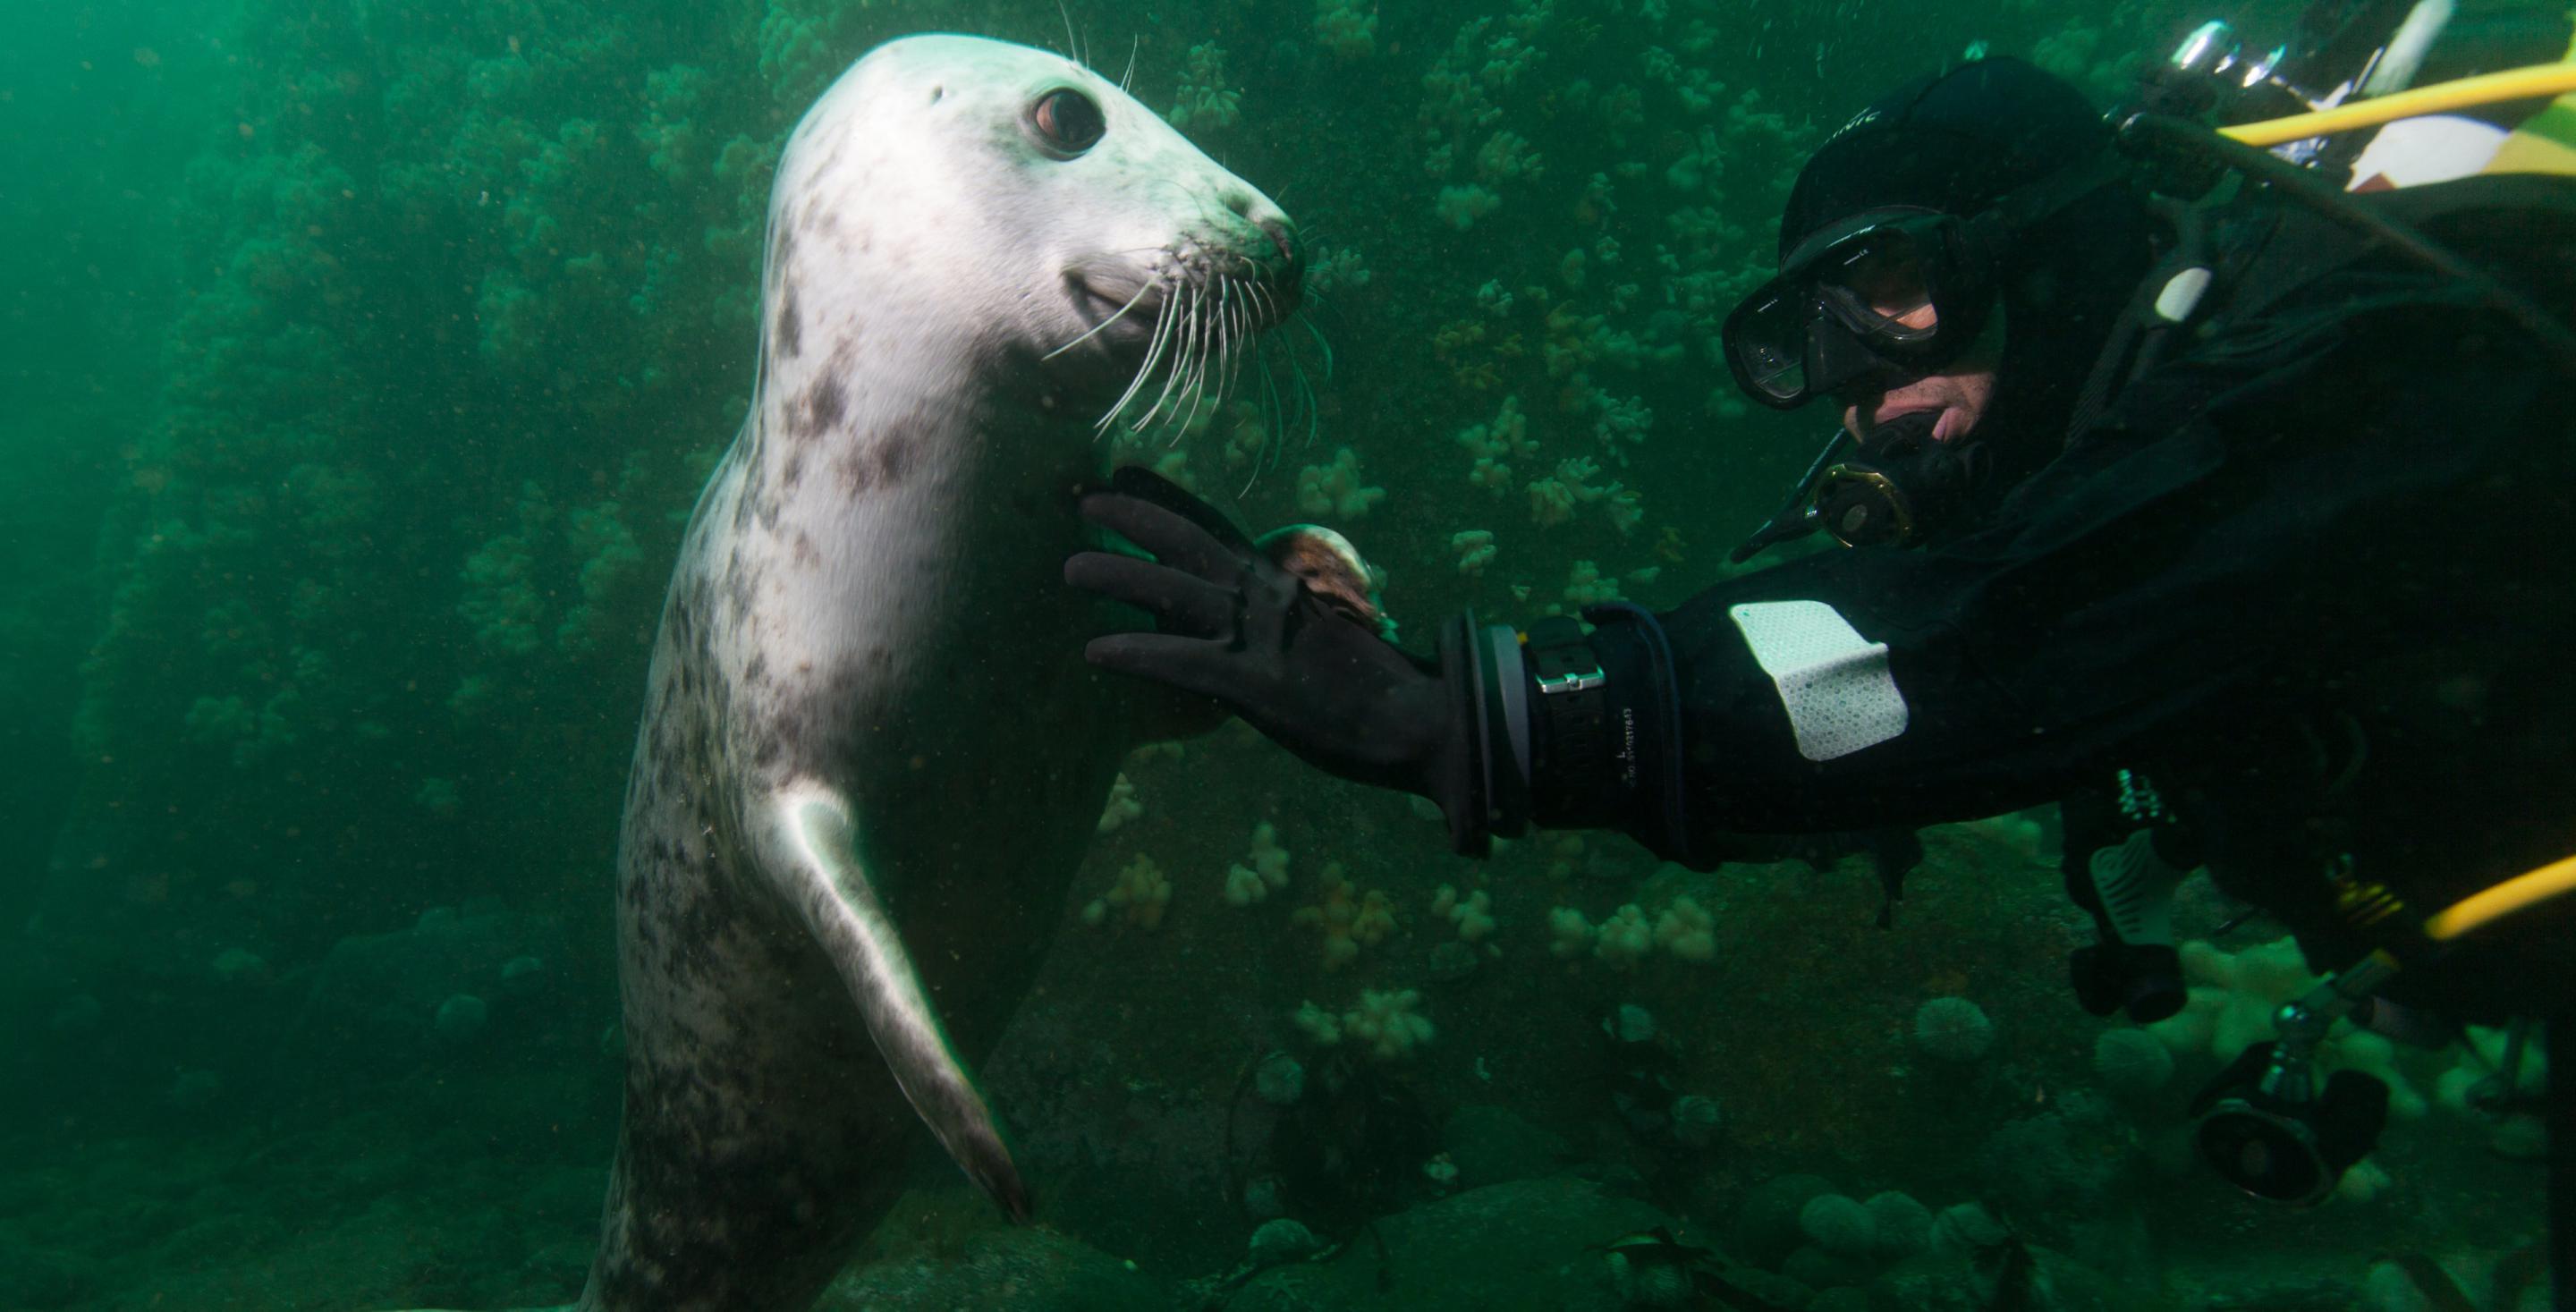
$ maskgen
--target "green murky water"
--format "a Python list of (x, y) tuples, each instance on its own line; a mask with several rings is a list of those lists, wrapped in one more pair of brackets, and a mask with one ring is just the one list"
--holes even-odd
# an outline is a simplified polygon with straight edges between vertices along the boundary
[[(1746, 409), (1710, 350), (1719, 317), (1769, 267), (1779, 202), (1805, 151), (1875, 91), (1978, 43), (2031, 57), (2107, 99), (2204, 13), (2186, 3), (1768, 4), (1698, 0), (1088, 5), (941, 3), (149, 3), (14, 5), (0, 69), (0, 916), (0, 1308), (491, 1307), (572, 1299), (589, 1260), (620, 1087), (609, 898), (616, 819), (662, 587), (691, 503), (747, 404), (768, 171), (799, 112), (853, 57), (892, 35), (942, 28), (1085, 51), (1300, 221), (1315, 269), (1308, 309), (1262, 361), (1270, 381), (1119, 452), (1163, 467), (1254, 525), (1320, 518), (1364, 545), (1415, 643), (1458, 606), (1522, 616), (1611, 596), (1670, 606), (1711, 581), (1811, 453), (1821, 420)], [(1861, 863), (1687, 873), (1604, 836), (1536, 839), (1470, 864), (1401, 800), (1322, 779), (1239, 728), (1128, 762), (1134, 805), (1077, 875), (1040, 988), (986, 1068), (1037, 1184), (1041, 1232), (1011, 1232), (933, 1155), (833, 1306), (1191, 1306), (1239, 1263), (1282, 1174), (1334, 1153), (1300, 1218), (1347, 1251), (1243, 1286), (1234, 1307), (1615, 1307), (1628, 1294), (1599, 1246), (1660, 1223), (1727, 1255), (1780, 1307), (1995, 1296), (1962, 1253), (2044, 1249), (2059, 1307), (2353, 1307), (2383, 1256), (2441, 1258), (2475, 1288), (2541, 1227), (2527, 1132), (2456, 1110), (2464, 1053), (2356, 1052), (2414, 1098), (2344, 1199), (2308, 1214), (2256, 1208), (2189, 1162), (2181, 1104), (2219, 1061), (2215, 1039), (2107, 1034), (2065, 996), (2062, 955), (2084, 932), (2030, 826), (2010, 819), (1939, 830), (1893, 931)], [(1383, 1011), (1406, 989), (1434, 1037), (1341, 1090), (1293, 1014)], [(1720, 1110), (1694, 1143), (1630, 1125), (1614, 1098), (1642, 1061), (1599, 1029), (1621, 1002), (1653, 1013), (1657, 1075)], [(1375, 895), (1391, 921), (1337, 968), (1302, 908)], [(2260, 926), (2200, 960), (2221, 1007), (2261, 1010)], [(1173, 885), (1158, 925), (1079, 914), (1144, 857)], [(1255, 1063), (1274, 1048), (1301, 1055), (1317, 1126), (1265, 1102)], [(1265, 821), (1289, 883), (1246, 907), (1223, 895)], [(1551, 953), (1557, 908), (1646, 935), (1637, 949)], [(2207, 933), (2225, 910), (2187, 894), (2186, 924)]]

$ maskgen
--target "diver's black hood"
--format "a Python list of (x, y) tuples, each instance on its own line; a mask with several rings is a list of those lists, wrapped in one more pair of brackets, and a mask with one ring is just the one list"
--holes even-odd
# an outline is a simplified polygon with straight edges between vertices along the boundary
[(1917, 206), (1964, 216), (1981, 210), (2006, 193), (2092, 156), (2112, 144), (2113, 134), (2099, 112), (2070, 84), (2018, 58), (1996, 57), (1915, 79), (1876, 100), (1836, 131), (1802, 168), (1784, 208), (1779, 236), (1781, 257), (1830, 222), (1867, 210), (1895, 206)]
[[(1835, 133), (1801, 170), (1785, 207), (1778, 241), (1783, 257), (1818, 228), (1863, 211), (1893, 206), (1922, 207), (1965, 217), (1984, 210), (2006, 194), (2112, 150), (2113, 134), (2101, 115), (2073, 85), (2019, 59), (1988, 58), (1912, 81), (1874, 102)], [(2153, 257), (2152, 225), (2141, 200), (2127, 187), (2110, 185), (2009, 239), (1996, 275), (2006, 327), (1995, 398), (1972, 436), (1993, 448), (1989, 504), (2057, 453), (2086, 376)]]

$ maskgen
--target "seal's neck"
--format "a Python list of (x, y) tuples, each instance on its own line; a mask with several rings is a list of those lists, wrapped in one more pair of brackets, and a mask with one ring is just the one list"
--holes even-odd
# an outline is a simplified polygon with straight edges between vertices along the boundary
[(757, 613), (764, 645), (788, 636), (821, 664), (899, 643), (919, 653), (990, 642), (1058, 642), (1088, 609), (1060, 584), (1061, 562), (1087, 538), (1074, 502), (1104, 469), (1106, 446), (1092, 433), (1089, 409), (1031, 381), (1044, 376), (1034, 361), (921, 361), (899, 367), (881, 358), (849, 370), (779, 368), (765, 377), (754, 414), (700, 515), (727, 525), (735, 563), (717, 587), (733, 591), (738, 609)]

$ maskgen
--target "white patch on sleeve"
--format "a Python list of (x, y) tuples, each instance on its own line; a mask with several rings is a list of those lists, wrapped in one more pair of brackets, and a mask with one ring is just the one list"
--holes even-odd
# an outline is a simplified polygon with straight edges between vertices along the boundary
[(1728, 611), (1758, 664), (1774, 683), (1792, 725), (1800, 754), (1811, 761), (1826, 762), (1897, 737), (1908, 725), (1908, 709), (1887, 665), (1888, 646), (1867, 641), (1831, 606), (1814, 600), (1737, 604)]

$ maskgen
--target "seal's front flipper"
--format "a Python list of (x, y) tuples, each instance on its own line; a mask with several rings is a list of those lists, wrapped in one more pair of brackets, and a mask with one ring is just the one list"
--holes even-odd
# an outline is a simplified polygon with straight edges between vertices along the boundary
[(947, 1040), (899, 934), (859, 858), (851, 811), (845, 799), (829, 790), (809, 784), (777, 793), (771, 805), (779, 851), (770, 874), (814, 940), (832, 961), (894, 1077), (915, 1110), (963, 1170), (1017, 1222), (1029, 1219), (1029, 1193), (986, 1101)]

